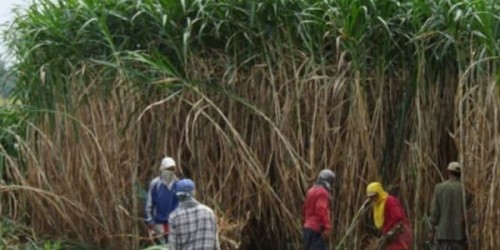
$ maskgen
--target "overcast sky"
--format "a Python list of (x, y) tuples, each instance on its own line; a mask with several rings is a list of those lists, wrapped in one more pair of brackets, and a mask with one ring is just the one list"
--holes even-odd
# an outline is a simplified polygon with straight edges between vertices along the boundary
[[(10, 22), (13, 18), (13, 16), (12, 9), (16, 7), (17, 6), (26, 6), (32, 1), (30, 0), (0, 0), (0, 24), (2, 24), (2, 26), (0, 26), (2, 30), (2, 32), (5, 28), (3, 24)], [(0, 39), (0, 54), (2, 55), (2, 59), (4, 59), (4, 55), (6, 51), (6, 47), (4, 45), (3, 39)]]

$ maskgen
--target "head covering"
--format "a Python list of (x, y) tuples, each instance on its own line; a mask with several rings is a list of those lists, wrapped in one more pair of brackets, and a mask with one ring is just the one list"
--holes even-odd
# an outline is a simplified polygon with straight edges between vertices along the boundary
[(186, 196), (192, 196), (194, 192), (195, 185), (193, 181), (190, 179), (189, 179), (185, 178), (187, 179), (182, 179), (177, 182), (176, 187), (176, 195), (179, 196), (185, 195)]
[(456, 172), (457, 173), (461, 173), (461, 165), (457, 162), (453, 161), (455, 162), (450, 162), (447, 168), (448, 171)]
[(336, 177), (335, 173), (332, 171), (328, 169), (322, 169), (318, 175), (316, 183), (317, 185), (321, 185), (323, 186), (330, 191), (331, 189), (331, 185), (335, 179)]
[(177, 179), (177, 178), (174, 171), (176, 163), (175, 162), (171, 157), (165, 157), (164, 159), (163, 157), (161, 164), (159, 168), (160, 170), (160, 178), (163, 183), (171, 190), (173, 185)]
[(366, 190), (367, 194), (367, 196), (372, 196), (376, 195), (377, 197), (373, 205), (373, 216), (375, 225), (378, 229), (382, 228), (382, 227), (384, 223), (384, 215), (385, 203), (387, 199), (388, 195), (388, 194), (383, 188), (381, 183), (377, 182), (373, 182), (368, 185)]
[(170, 157), (165, 157), (164, 159), (163, 157), (160, 167), (160, 171), (162, 170), (171, 169), (175, 168), (176, 162), (175, 164), (175, 160)]

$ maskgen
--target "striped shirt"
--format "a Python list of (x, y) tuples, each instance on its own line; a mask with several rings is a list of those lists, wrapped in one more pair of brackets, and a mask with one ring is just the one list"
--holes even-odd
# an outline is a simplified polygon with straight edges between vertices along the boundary
[(170, 225), (169, 244), (169, 250), (220, 250), (220, 246), (217, 231), (217, 223), (216, 218), (212, 210), (208, 207), (193, 199), (188, 201), (182, 202), (178, 208), (172, 212), (169, 218)]

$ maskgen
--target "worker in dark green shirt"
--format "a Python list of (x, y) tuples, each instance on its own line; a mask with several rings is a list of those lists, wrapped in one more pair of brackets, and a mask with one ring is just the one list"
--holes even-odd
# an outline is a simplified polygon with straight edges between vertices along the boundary
[(460, 180), (461, 174), (461, 165), (457, 162), (450, 162), (447, 168), (448, 174), (448, 180), (445, 181), (436, 185), (432, 199), (431, 208), (430, 220), (432, 227), (429, 237), (431, 241), (437, 240), (437, 250), (466, 250), (465, 220), (464, 197), (463, 185)]

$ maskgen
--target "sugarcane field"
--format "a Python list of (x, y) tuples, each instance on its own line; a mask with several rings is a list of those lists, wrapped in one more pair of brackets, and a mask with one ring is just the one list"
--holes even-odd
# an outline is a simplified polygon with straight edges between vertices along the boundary
[(0, 83), (0, 250), (116, 250), (500, 250), (500, 0), (91, 0), (2, 0), (0, 7)]

